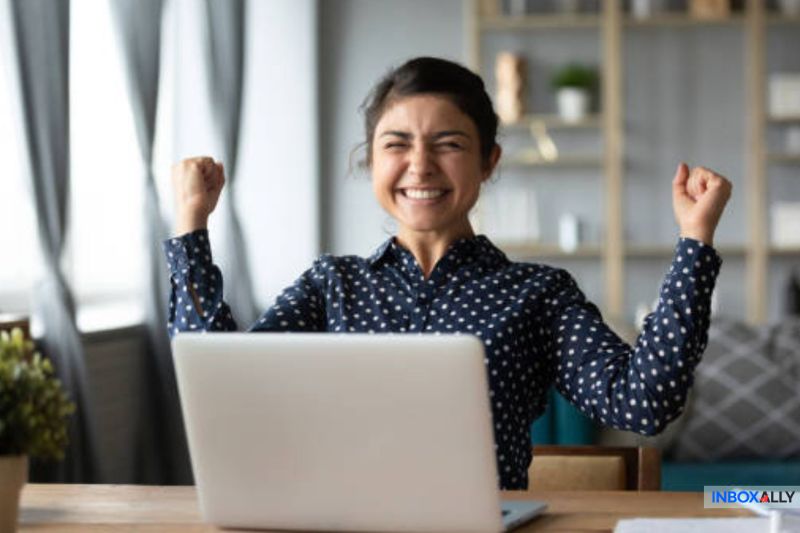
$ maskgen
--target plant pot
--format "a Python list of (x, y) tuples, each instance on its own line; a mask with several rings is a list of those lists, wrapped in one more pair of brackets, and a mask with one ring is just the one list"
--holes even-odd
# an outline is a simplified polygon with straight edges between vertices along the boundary
[(557, 103), (559, 114), (564, 121), (571, 122), (578, 122), (584, 119), (587, 115), (589, 110), (590, 96), (587, 90), (579, 88), (566, 87), (558, 90), (557, 95)]
[(0, 455), (0, 531), (5, 532), (16, 531), (18, 515), (20, 493), (28, 478), (28, 460), (26, 455)]

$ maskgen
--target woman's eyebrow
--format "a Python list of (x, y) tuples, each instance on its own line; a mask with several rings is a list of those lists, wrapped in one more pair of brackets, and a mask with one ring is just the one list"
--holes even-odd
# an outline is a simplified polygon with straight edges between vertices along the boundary
[[(430, 137), (433, 141), (446, 137), (455, 136), (461, 136), (470, 140), (470, 136), (465, 132), (461, 130), (444, 130), (434, 133)], [(389, 131), (382, 132), (379, 137), (390, 136), (399, 137), (406, 140), (411, 139), (414, 137), (411, 133), (403, 131), (393, 130), (387, 130)]]
[(384, 132), (380, 134), (380, 137), (389, 136), (393, 136), (400, 137), (404, 139), (410, 139), (414, 136), (410, 134), (411, 133), (400, 131), (394, 130), (390, 130)]
[(455, 136), (462, 136), (469, 140), (470, 136), (467, 133), (461, 130), (445, 130), (436, 133), (432, 135), (432, 139), (436, 140), (444, 137)]

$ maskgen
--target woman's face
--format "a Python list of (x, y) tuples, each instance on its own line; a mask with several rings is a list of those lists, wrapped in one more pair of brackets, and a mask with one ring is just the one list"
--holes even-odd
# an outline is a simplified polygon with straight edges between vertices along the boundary
[(462, 112), (447, 98), (436, 95), (416, 95), (402, 98), (389, 105), (377, 123), (372, 142), (372, 171), (374, 192), (380, 204), (400, 225), (400, 233), (429, 232), (433, 235), (449, 236), (464, 233), (464, 228), (469, 228), (468, 213), (477, 200), (482, 182), (488, 178), (499, 157), (499, 148), (495, 148), (490, 165), (486, 169), (481, 160), (479, 138), (477, 128), (471, 118)]

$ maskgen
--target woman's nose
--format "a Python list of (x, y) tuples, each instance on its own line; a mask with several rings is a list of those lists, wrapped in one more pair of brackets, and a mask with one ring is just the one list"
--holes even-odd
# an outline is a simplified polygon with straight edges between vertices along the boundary
[(411, 174), (421, 176), (432, 176), (434, 165), (430, 154), (426, 147), (415, 147), (410, 153), (410, 159), (409, 170)]

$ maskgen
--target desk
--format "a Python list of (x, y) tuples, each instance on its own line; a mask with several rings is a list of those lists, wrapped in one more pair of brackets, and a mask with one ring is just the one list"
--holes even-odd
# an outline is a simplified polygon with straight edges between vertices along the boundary
[[(30, 484), (23, 489), (20, 522), (20, 531), (99, 532), (140, 531), (151, 532), (203, 532), (220, 531), (215, 528), (201, 523), (194, 487), (163, 487), (116, 485), (58, 485)], [(510, 499), (540, 499), (549, 503), (547, 512), (526, 526), (516, 530), (521, 533), (554, 532), (611, 532), (618, 519), (641, 516), (652, 517), (699, 517), (752, 516), (748, 511), (737, 509), (703, 509), (703, 497), (701, 493), (644, 492), (627, 491), (623, 492), (556, 492), (504, 493)]]

